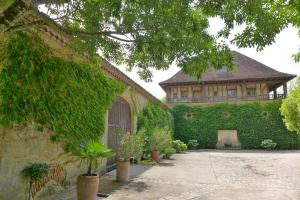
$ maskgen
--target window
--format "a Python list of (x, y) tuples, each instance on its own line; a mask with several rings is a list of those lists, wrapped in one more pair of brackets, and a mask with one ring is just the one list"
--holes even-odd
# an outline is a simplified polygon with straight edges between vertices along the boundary
[(247, 96), (256, 96), (256, 88), (247, 88)]
[(175, 91), (173, 94), (173, 98), (176, 99), (177, 99), (177, 93)]
[(237, 90), (235, 89), (228, 89), (227, 92), (227, 96), (230, 97), (236, 97), (237, 95)]
[(188, 97), (188, 91), (184, 90), (182, 91), (181, 92), (181, 99), (187, 99)]
[(193, 97), (195, 98), (199, 98), (200, 96), (200, 91), (193, 91)]
[(214, 91), (213, 93), (214, 97), (217, 97), (218, 95), (218, 91)]

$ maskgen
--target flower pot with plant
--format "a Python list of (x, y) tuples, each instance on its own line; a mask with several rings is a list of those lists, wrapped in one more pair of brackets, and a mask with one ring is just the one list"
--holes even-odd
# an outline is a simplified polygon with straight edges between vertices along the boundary
[(112, 150), (108, 149), (104, 144), (98, 141), (86, 141), (88, 142), (84, 142), (80, 145), (74, 148), (72, 152), (75, 156), (78, 156), (87, 167), (87, 172), (84, 174), (78, 176), (77, 181), (77, 196), (78, 200), (96, 200), (98, 191), (99, 182), (99, 178), (98, 174), (93, 171), (93, 169), (97, 169), (99, 167), (100, 159), (103, 158), (112, 156), (113, 154)]
[(152, 159), (158, 163), (159, 163), (160, 159), (160, 151), (172, 146), (171, 145), (172, 139), (170, 131), (166, 129), (155, 129), (153, 133), (150, 137), (149, 140), (149, 144), (151, 151), (151, 155)]
[(117, 144), (115, 149), (114, 150), (116, 154), (117, 162), (117, 181), (122, 182), (127, 182), (129, 179), (130, 163), (130, 159), (136, 158), (137, 159), (141, 156), (143, 152), (144, 142), (143, 136), (138, 134), (131, 134), (127, 132), (125, 132), (121, 130), (117, 130), (116, 132), (117, 138)]

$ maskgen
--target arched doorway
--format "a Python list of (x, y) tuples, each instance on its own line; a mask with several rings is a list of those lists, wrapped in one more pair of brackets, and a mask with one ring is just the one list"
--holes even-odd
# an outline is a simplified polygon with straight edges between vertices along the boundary
[[(108, 143), (108, 147), (110, 148), (114, 148), (117, 144), (117, 139), (115, 134), (115, 130), (117, 129), (121, 129), (126, 132), (131, 132), (131, 125), (132, 121), (131, 112), (130, 106), (126, 100), (121, 97), (117, 97), (117, 98), (110, 111), (109, 110), (108, 121), (108, 139), (107, 137)], [(116, 166), (116, 162), (115, 158), (111, 158), (107, 160), (107, 164), (106, 169), (107, 172), (113, 170)]]

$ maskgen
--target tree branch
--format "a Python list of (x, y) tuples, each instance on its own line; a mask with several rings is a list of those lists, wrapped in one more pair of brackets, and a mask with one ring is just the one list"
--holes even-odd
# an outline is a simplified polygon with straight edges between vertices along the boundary
[(21, 24), (9, 27), (8, 29), (3, 32), (15, 32), (21, 30), (22, 30), (33, 27), (33, 26), (42, 25), (45, 23), (41, 20), (37, 20), (37, 21), (30, 22), (26, 24)]
[(113, 34), (123, 35), (127, 33), (122, 33), (115, 31), (110, 31), (94, 32), (89, 32), (77, 30), (69, 30), (65, 28), (62, 28), (64, 31), (70, 34), (72, 34), (84, 36), (107, 36), (107, 37), (115, 39), (120, 41), (127, 42), (135, 42), (135, 40), (126, 39), (122, 38), (112, 35)]

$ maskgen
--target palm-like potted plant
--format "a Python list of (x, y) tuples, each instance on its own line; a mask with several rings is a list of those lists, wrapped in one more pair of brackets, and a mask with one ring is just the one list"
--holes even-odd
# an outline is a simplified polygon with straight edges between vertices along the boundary
[(172, 139), (170, 131), (167, 129), (155, 129), (153, 133), (150, 137), (149, 140), (149, 144), (151, 151), (151, 158), (158, 163), (160, 159), (160, 151), (172, 146), (171, 145)]
[(112, 150), (108, 149), (104, 144), (99, 141), (86, 141), (76, 147), (73, 147), (72, 152), (75, 156), (78, 156), (87, 167), (87, 169), (86, 173), (78, 176), (77, 181), (77, 194), (78, 200), (96, 200), (98, 191), (99, 181), (99, 175), (93, 170), (98, 169), (101, 157), (102, 158), (113, 156), (113, 154)]
[(127, 132), (125, 132), (119, 129), (120, 130), (116, 130), (117, 138), (117, 144), (114, 150), (116, 154), (117, 162), (117, 178), (116, 176), (117, 181), (122, 182), (127, 182), (129, 179), (130, 163), (130, 159), (135, 158), (139, 159), (138, 158), (142, 156), (144, 144), (144, 139), (142, 135), (138, 134), (131, 134)]

